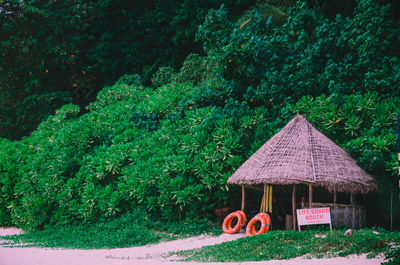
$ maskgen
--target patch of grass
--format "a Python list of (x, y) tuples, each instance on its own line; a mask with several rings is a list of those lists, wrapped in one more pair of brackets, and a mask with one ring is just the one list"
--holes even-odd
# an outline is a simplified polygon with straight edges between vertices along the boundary
[(194, 236), (202, 234), (210, 234), (215, 236), (219, 235), (223, 233), (221, 226), (206, 219), (196, 220), (189, 219), (185, 221), (171, 222), (156, 221), (154, 228), (155, 228), (161, 231), (165, 231), (172, 234), (179, 235), (179, 237)]
[(231, 261), (235, 262), (248, 261), (256, 261), (276, 259), (289, 259), (299, 256), (303, 256), (320, 258), (325, 257), (346, 256), (352, 254), (357, 254), (368, 253), (370, 258), (379, 253), (386, 252), (389, 250), (388, 242), (400, 243), (400, 234), (397, 232), (388, 232), (382, 229), (363, 229), (353, 231), (353, 235), (349, 237), (344, 236), (344, 229), (337, 229), (339, 230), (327, 231), (307, 230), (302, 232), (290, 231), (272, 231), (262, 235), (247, 237), (213, 246), (209, 246), (198, 249), (177, 252), (172, 254), (180, 256), (186, 261), (200, 261), (223, 262)]
[(388, 265), (396, 265), (400, 264), (400, 246), (396, 246), (396, 247), (391, 249), (386, 253), (385, 262), (381, 264)]
[(79, 224), (64, 226), (60, 225), (44, 227), (44, 229), (18, 235), (0, 237), (3, 240), (7, 240), (1, 245), (11, 247), (16, 247), (21, 246), (26, 247), (33, 246), (59, 248), (86, 249), (118, 248), (138, 246), (165, 241), (188, 236), (197, 235), (203, 233), (218, 233), (220, 227), (203, 220), (196, 222), (176, 222), (170, 223), (159, 221), (155, 221), (142, 212), (138, 211), (133, 213), (124, 215), (118, 218), (103, 222)]

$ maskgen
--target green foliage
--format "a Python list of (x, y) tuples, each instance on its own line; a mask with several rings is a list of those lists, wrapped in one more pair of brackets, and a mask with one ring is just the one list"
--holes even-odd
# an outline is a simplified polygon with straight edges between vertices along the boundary
[[(82, 3), (82, 8), (73, 12), (86, 12), (89, 17), (93, 15), (86, 8), (99, 6), (97, 19), (112, 16), (129, 17), (126, 28), (134, 35), (114, 44), (113, 34), (95, 32), (101, 40), (88, 56), (99, 56), (95, 66), (84, 71), (98, 74), (109, 81), (117, 76), (117, 62), (111, 62), (113, 71), (106, 67), (111, 50), (137, 52), (138, 56), (126, 58), (126, 65), (137, 64), (147, 72), (140, 75), (123, 75), (113, 86), (106, 86), (86, 108), (86, 113), (77, 105), (67, 104), (43, 121), (33, 133), (18, 142), (0, 140), (0, 187), (3, 191), (0, 200), (1, 224), (14, 224), (28, 230), (42, 228), (47, 224), (69, 224), (80, 221), (104, 220), (120, 216), (140, 207), (150, 214), (164, 220), (192, 220), (196, 218), (211, 218), (214, 208), (238, 205), (237, 188), (226, 186), (227, 178), (252, 154), (296, 113), (303, 113), (320, 130), (351, 153), (361, 166), (376, 178), (382, 194), (376, 204), (385, 218), (388, 214), (387, 193), (394, 190), (396, 173), (395, 141), (395, 114), (399, 112), (399, 80), (398, 35), (399, 21), (394, 20), (389, 6), (383, 6), (369, 0), (361, 0), (351, 17), (338, 16), (331, 18), (301, 2), (288, 9), (287, 22), (280, 26), (264, 16), (256, 7), (246, 14), (250, 20), (244, 25), (231, 22), (238, 7), (249, 3), (229, 3), (217, 10), (200, 12), (199, 16), (206, 16), (204, 23), (198, 30), (197, 37), (204, 45), (205, 55), (193, 53), (188, 56), (177, 73), (173, 73), (172, 68), (157, 66), (175, 64), (161, 61), (146, 67), (133, 40), (141, 31), (133, 31), (142, 17), (136, 12), (150, 11), (140, 23), (142, 28), (147, 22), (154, 26), (169, 20), (163, 14), (172, 8), (165, 3), (154, 6), (143, 4), (136, 10), (127, 3), (119, 3), (124, 7), (109, 13), (117, 3), (111, 2)], [(187, 20), (188, 4), (200, 5), (191, 1), (183, 3), (173, 24)], [(29, 9), (32, 14), (42, 14), (44, 21), (60, 14), (43, 12), (56, 3), (51, 3), (38, 9)], [(80, 54), (69, 49), (67, 61), (73, 71), (79, 63), (74, 58)], [(50, 98), (39, 98), (54, 103), (53, 93), (58, 93), (59, 98), (69, 97), (58, 89), (44, 90)], [(175, 36), (194, 35), (194, 32), (181, 29)], [(142, 86), (153, 75), (153, 89)], [(160, 15), (160, 21), (150, 21), (149, 15)], [(40, 104), (29, 104), (29, 110), (33, 113)], [(5, 82), (8, 93), (12, 91), (12, 82)], [(146, 55), (152, 45), (140, 47)], [(28, 1), (26, 7), (33, 7), (38, 3)], [(74, 39), (73, 43), (79, 48), (80, 40)], [(53, 53), (46, 54), (45, 58), (52, 58)], [(395, 207), (395, 219), (400, 209)], [(153, 41), (151, 36), (144, 43)], [(215, 5), (212, 1), (203, 4)], [(159, 31), (154, 36), (163, 36)], [(14, 19), (24, 19), (24, 15)]]
[(78, 221), (105, 220), (142, 207), (145, 211), (165, 220), (195, 220), (198, 216), (210, 218), (215, 207), (232, 206), (228, 199), (231, 192), (226, 184), (227, 179), (249, 154), (249, 150), (254, 151), (254, 137), (259, 133), (265, 137), (264, 108), (249, 109), (245, 103), (230, 100), (224, 107), (210, 106), (198, 106), (194, 99), (201, 91), (202, 87), (194, 88), (188, 84), (169, 84), (154, 90), (136, 86), (136, 78), (125, 76), (113, 86), (104, 88), (98, 95), (97, 100), (88, 107), (89, 112), (79, 117), (80, 108), (74, 104), (66, 105), (39, 125), (38, 129), (29, 137), (15, 143), (4, 140), (4, 150), (10, 149), (6, 143), (25, 146), (28, 151), (18, 150), (12, 157), (5, 154), (4, 159), (23, 160), (17, 172), (12, 167), (4, 169), (5, 173), (4, 181), (18, 172), (18, 177), (13, 178), (14, 184), (7, 185), (8, 196), (2, 206), (8, 209), (3, 214), (18, 226), (28, 230), (42, 228), (47, 224), (69, 224)]
[[(125, 76), (112, 87), (107, 87), (98, 95), (97, 100), (88, 107), (89, 113), (79, 116), (80, 110), (78, 106), (70, 104), (63, 107), (39, 125), (38, 129), (29, 137), (15, 143), (4, 140), (2, 146), (4, 163), (2, 176), (4, 193), (1, 206), (5, 224), (10, 223), (10, 214), (12, 223), (28, 230), (42, 228), (47, 224), (69, 224), (78, 220), (87, 221), (109, 218), (120, 215), (138, 207), (143, 207), (146, 211), (168, 220), (194, 218), (198, 216), (209, 216), (216, 204), (225, 205), (227, 201), (227, 178), (242, 160), (242, 144), (241, 137), (246, 131), (242, 119), (246, 119), (246, 124), (250, 122), (261, 122), (262, 113), (253, 114), (251, 110), (243, 111), (240, 104), (233, 102), (225, 108), (219, 107), (197, 107), (192, 99), (195, 90), (188, 84), (169, 84), (154, 91), (136, 85), (136, 78)], [(9, 146), (23, 146), (19, 150)], [(239, 127), (239, 135), (233, 132)], [(19, 164), (12, 163), (20, 160)]]
[(333, 139), (351, 153), (358, 161), (363, 168), (372, 173), (388, 178), (387, 181), (394, 181), (398, 173), (391, 163), (391, 155), (396, 152), (397, 138), (397, 115), (400, 111), (400, 98), (391, 98), (383, 99), (376, 93), (368, 93), (363, 95), (359, 94), (348, 95), (341, 97), (334, 94), (328, 97), (322, 96), (315, 98), (308, 96), (302, 98), (294, 105), (287, 106), (291, 112), (304, 114), (321, 132)]
[(0, 139), (0, 207), (0, 226), (12, 225), (11, 216), (11, 209), (13, 208), (14, 204), (15, 197), (14, 193), (14, 189), (16, 182), (18, 182), (21, 170), (23, 169), (25, 158), (26, 160), (28, 153), (29, 155), (27, 146), (19, 142), (12, 142), (8, 140), (4, 139)]
[(12, 139), (19, 139), (33, 131), (38, 124), (62, 105), (72, 102), (82, 108), (95, 99), (96, 94), (101, 88), (114, 82), (123, 74), (134, 73), (141, 73), (145, 83), (149, 84), (152, 76), (160, 66), (170, 66), (176, 69), (190, 52), (200, 52), (201, 46), (195, 42), (194, 37), (198, 26), (203, 20), (210, 8), (218, 8), (224, 1), (233, 14), (237, 14), (252, 4), (254, 0), (235, 1), (217, 0), (193, 1), (153, 1), (149, 2), (124, 0), (118, 1), (74, 1), (66, 3), (62, 1), (14, 0), (0, 1), (0, 136)]
[(315, 10), (309, 8), (303, 3), (299, 2), (297, 6), (289, 10), (287, 22), (280, 27), (276, 26), (270, 18), (266, 20), (260, 12), (256, 9), (248, 14), (250, 20), (244, 27), (236, 26), (230, 36), (228, 44), (221, 47), (220, 51), (223, 55), (224, 78), (230, 82), (236, 99), (245, 100), (253, 105), (263, 105), (278, 111), (285, 103), (295, 102), (305, 95), (338, 94), (344, 94), (374, 92), (387, 96), (399, 96), (399, 59), (396, 52), (400, 47), (397, 38), (398, 34), (399, 22), (393, 19), (389, 6), (380, 6), (374, 1), (363, 0), (359, 3), (352, 17), (343, 17), (339, 14), (331, 21)]
[(215, 10), (211, 9), (208, 13), (203, 23), (199, 26), (198, 31), (196, 35), (196, 40), (201, 42), (205, 51), (210, 51), (218, 48), (228, 43), (229, 39), (230, 32), (232, 31), (234, 25), (230, 19), (228, 14), (228, 10), (222, 5), (219, 10)]
[(388, 243), (399, 243), (400, 239), (399, 234), (395, 232), (389, 232), (380, 229), (377, 235), (373, 229), (363, 229), (354, 231), (353, 236), (349, 237), (344, 236), (344, 230), (322, 231), (309, 230), (301, 232), (291, 231), (272, 231), (265, 234), (249, 237), (242, 238), (235, 241), (228, 242), (217, 245), (204, 247), (199, 249), (183, 251), (174, 254), (184, 256), (186, 261), (219, 262), (232, 262), (255, 261), (278, 259), (288, 259), (300, 256), (315, 257), (319, 258), (326, 257), (347, 256), (353, 254), (357, 254), (368, 253), (370, 257), (389, 250)]
[(201, 57), (200, 55), (196, 54), (190, 54), (185, 60), (182, 65), (178, 73), (174, 76), (174, 81), (181, 83), (189, 82), (195, 86), (200, 84), (204, 82), (208, 82), (216, 79), (221, 80), (221, 71), (220, 57), (216, 56)]
[[(118, 176), (117, 166), (126, 162), (124, 150), (129, 152), (129, 145), (123, 145), (124, 137), (129, 139), (135, 135), (135, 130), (127, 130), (134, 125), (129, 119), (129, 111), (132, 105), (146, 96), (146, 90), (138, 86), (135, 91), (125, 83), (118, 82), (114, 87), (104, 89), (103, 93), (99, 94), (98, 101), (90, 106), (91, 112), (78, 118), (79, 107), (74, 105), (66, 105), (45, 121), (38, 128), (30, 137), (24, 139), (20, 142), (29, 147), (30, 155), (24, 160), (14, 192), (16, 199), (11, 210), (11, 215), (14, 223), (26, 229), (39, 228), (48, 223), (68, 223), (78, 219), (92, 219), (101, 208), (104, 212), (103, 216), (114, 216), (117, 210), (118, 202), (115, 192), (109, 182)], [(113, 147), (113, 141), (120, 143), (125, 149)], [(101, 201), (101, 205), (93, 205), (94, 196), (99, 196), (95, 198)], [(97, 191), (93, 190), (96, 184), (104, 189)], [(115, 127), (115, 122), (120, 125)], [(108, 150), (113, 150), (110, 155)], [(20, 150), (22, 155), (24, 150)]]
[(172, 79), (174, 72), (173, 68), (169, 67), (160, 67), (158, 71), (154, 74), (152, 79), (151, 80), (153, 86), (156, 87), (160, 87), (160, 86), (168, 84)]
[(18, 235), (3, 237), (3, 239), (10, 240), (5, 244), (10, 245), (21, 243), (28, 243), (32, 246), (64, 248), (97, 249), (100, 248), (112, 248), (138, 246), (157, 242), (163, 238), (168, 239), (167, 235), (158, 234), (154, 231), (150, 230), (150, 226), (144, 213), (139, 211), (131, 213), (112, 220), (106, 223), (96, 222), (90, 222), (82, 224), (65, 226), (61, 225), (46, 227), (43, 231), (39, 231)]
[(145, 99), (149, 94), (151, 90), (147, 88), (142, 87), (139, 77), (135, 75), (124, 75), (116, 82), (114, 86), (110, 87), (106, 87), (101, 91), (97, 94), (96, 101), (92, 102), (87, 108), (88, 110), (93, 111), (99, 111), (104, 108), (120, 101), (131, 100), (135, 103), (139, 102)]
[(395, 265), (400, 263), (400, 248), (398, 247), (396, 247), (391, 249), (386, 253), (385, 260), (386, 261), (381, 264), (388, 265)]

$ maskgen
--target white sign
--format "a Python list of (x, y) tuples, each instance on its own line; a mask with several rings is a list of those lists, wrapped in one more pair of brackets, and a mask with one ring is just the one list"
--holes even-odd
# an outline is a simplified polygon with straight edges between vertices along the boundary
[(330, 211), (330, 207), (326, 207), (322, 208), (313, 208), (301, 209), (297, 209), (297, 218), (298, 228), (300, 232), (301, 230), (299, 226), (304, 225), (329, 224), (330, 226), (331, 231), (332, 229)]

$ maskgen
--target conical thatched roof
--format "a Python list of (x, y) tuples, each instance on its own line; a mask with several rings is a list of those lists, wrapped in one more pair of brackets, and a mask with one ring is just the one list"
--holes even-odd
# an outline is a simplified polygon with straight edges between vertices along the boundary
[(366, 193), (377, 189), (375, 179), (367, 173), (356, 164), (355, 160), (350, 157), (348, 153), (320, 132), (309, 122), (301, 115), (296, 115), (286, 126), (268, 141), (241, 166), (228, 180), (228, 184), (243, 184), (247, 185), (264, 184), (311, 184), (317, 186), (322, 186), (331, 191), (335, 189), (341, 192), (357, 192)]

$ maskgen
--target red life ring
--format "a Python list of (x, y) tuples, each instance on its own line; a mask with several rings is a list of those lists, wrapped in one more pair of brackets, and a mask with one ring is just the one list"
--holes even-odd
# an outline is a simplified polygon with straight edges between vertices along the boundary
[[(259, 213), (250, 220), (247, 226), (246, 231), (246, 235), (250, 236), (255, 235), (262, 234), (268, 232), (271, 222), (270, 216), (266, 213)], [(261, 227), (259, 231), (256, 231), (255, 225), (258, 221), (261, 222)]]
[[(236, 233), (240, 231), (240, 227), (243, 226), (243, 218), (241, 213), (237, 212), (234, 212), (230, 214), (225, 218), (222, 226), (224, 233), (232, 234)], [(234, 228), (232, 228), (232, 222), (235, 217), (236, 219), (237, 217), (238, 221)]]

